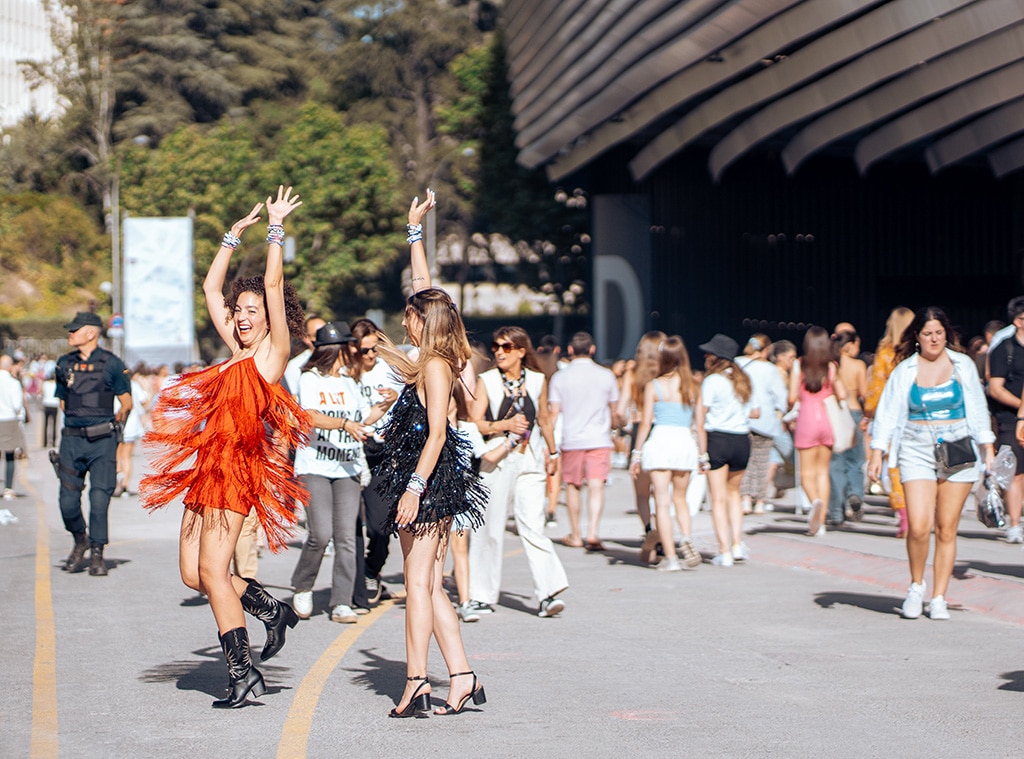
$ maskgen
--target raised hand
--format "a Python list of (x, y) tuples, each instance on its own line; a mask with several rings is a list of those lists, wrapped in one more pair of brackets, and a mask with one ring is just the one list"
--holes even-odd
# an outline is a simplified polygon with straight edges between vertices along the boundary
[(247, 215), (233, 224), (230, 231), (235, 237), (240, 237), (242, 232), (249, 227), (259, 222), (260, 218), (259, 213), (263, 206), (263, 202), (258, 202)]
[(423, 203), (419, 203), (418, 197), (414, 197), (409, 210), (408, 223), (412, 225), (419, 225), (428, 212), (436, 206), (436, 195), (434, 191), (428, 188), (426, 192), (426, 198)]
[(268, 222), (271, 224), (279, 224), (297, 207), (302, 204), (298, 194), (292, 195), (292, 187), (285, 188), (282, 184), (278, 189), (276, 200), (268, 196), (266, 203), (268, 214)]

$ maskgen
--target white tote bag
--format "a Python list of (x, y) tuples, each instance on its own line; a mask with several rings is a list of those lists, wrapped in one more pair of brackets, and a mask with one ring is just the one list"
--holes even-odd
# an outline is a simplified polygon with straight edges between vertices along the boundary
[(834, 394), (830, 394), (824, 400), (824, 405), (833, 434), (833, 443), (832, 450), (833, 454), (839, 454), (851, 449), (856, 441), (856, 425), (846, 401), (838, 401)]

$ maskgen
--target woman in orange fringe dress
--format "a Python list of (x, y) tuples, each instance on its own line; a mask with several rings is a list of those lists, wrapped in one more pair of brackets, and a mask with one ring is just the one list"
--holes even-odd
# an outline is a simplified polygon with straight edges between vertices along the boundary
[(279, 187), (276, 199), (267, 198), (268, 248), (265, 275), (236, 281), (225, 298), (223, 288), (232, 253), (245, 229), (257, 223), (263, 203), (257, 203), (248, 215), (234, 224), (225, 237), (204, 281), (204, 293), (211, 320), (232, 352), (229, 361), (181, 378), (162, 392), (152, 415), (153, 429), (143, 440), (147, 447), (158, 449), (153, 474), (143, 479), (139, 488), (146, 509), (159, 508), (182, 494), (185, 507), (180, 532), (179, 562), (182, 580), (187, 586), (208, 596), (229, 670), (230, 685), (227, 697), (213, 702), (215, 709), (244, 706), (250, 693), (258, 697), (266, 691), (263, 678), (252, 662), (243, 609), (266, 623), (267, 638), (261, 659), (266, 661), (283, 647), (287, 627), (294, 627), (298, 619), (292, 608), (269, 595), (257, 581), (231, 575), (228, 567), (246, 515), (254, 508), (273, 551), (281, 549), (296, 518), (293, 504), (308, 496), (295, 477), (287, 451), (303, 443), (310, 426), (308, 416), (279, 384), (289, 357), (291, 334), (302, 335), (303, 315), (293, 290), (283, 282), (283, 220), (301, 203), (289, 188)]
[[(874, 416), (886, 382), (897, 364), (895, 349), (901, 338), (904, 330), (909, 326), (914, 317), (914, 312), (904, 307), (896, 307), (887, 319), (885, 333), (878, 344), (873, 362), (868, 373), (868, 387), (863, 406), (864, 415), (861, 422), (862, 432), (870, 432), (869, 425)], [(888, 467), (891, 484), (889, 496), (890, 507), (899, 518), (899, 526), (896, 534), (896, 538), (904, 538), (908, 531), (908, 523), (905, 498), (897, 467)]]

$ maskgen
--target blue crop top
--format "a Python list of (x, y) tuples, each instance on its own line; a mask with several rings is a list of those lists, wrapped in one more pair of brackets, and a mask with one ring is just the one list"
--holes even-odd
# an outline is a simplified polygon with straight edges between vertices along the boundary
[(693, 408), (680, 402), (674, 402), (662, 400), (663, 396), (658, 380), (654, 380), (656, 393), (658, 398), (653, 405), (653, 421), (655, 425), (690, 427), (693, 419)]
[(956, 378), (952, 378), (948, 381), (935, 387), (921, 387), (915, 382), (910, 388), (908, 421), (950, 421), (961, 420), (966, 418), (963, 390)]

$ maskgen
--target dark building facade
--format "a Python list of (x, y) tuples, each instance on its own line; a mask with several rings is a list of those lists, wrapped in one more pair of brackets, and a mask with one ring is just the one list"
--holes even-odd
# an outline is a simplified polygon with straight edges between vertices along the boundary
[(754, 331), (799, 342), (807, 325), (852, 321), (872, 348), (893, 306), (943, 305), (967, 338), (980, 332), (986, 320), (1005, 317), (1005, 303), (1024, 290), (1024, 79), (1024, 5), (981, 0), (909, 6), (897, 0), (822, 4), (814, 2), (619, 3), (619, 14), (609, 14), (606, 2), (509, 2), (506, 33), (522, 163), (546, 168), (554, 183), (588, 192), (593, 212), (594, 328), (606, 358), (630, 354), (640, 333), (650, 327), (681, 334), (692, 348), (719, 330), (741, 340)]

